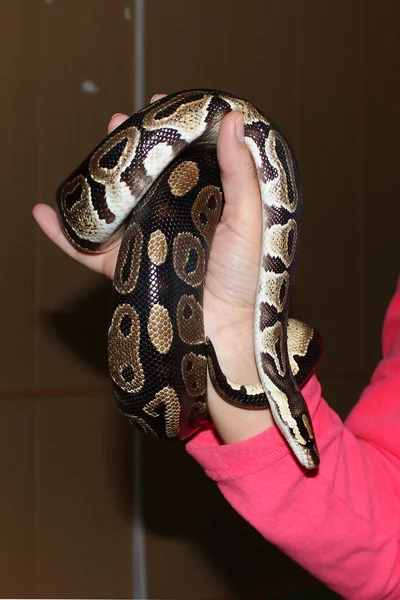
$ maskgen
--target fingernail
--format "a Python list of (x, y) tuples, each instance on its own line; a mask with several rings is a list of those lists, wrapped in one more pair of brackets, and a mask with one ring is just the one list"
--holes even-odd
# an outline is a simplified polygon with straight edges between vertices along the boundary
[(121, 116), (122, 113), (118, 112), (114, 114), (113, 114), (111, 118), (112, 119), (114, 119), (116, 117)]
[(243, 118), (241, 115), (237, 118), (236, 123), (236, 132), (239, 142), (244, 143), (245, 139), (244, 134), (244, 123)]
[(152, 96), (150, 102), (151, 103), (152, 103), (157, 99), (158, 95), (159, 94), (156, 94)]

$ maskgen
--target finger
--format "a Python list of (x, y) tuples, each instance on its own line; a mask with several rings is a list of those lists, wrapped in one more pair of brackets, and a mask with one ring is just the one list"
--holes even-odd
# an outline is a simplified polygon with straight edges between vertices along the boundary
[(58, 247), (69, 256), (84, 265), (96, 271), (103, 272), (103, 255), (89, 255), (79, 251), (69, 241), (62, 230), (55, 210), (51, 207), (45, 204), (37, 204), (32, 211), (33, 216), (39, 226), (46, 236)]
[(166, 94), (156, 94), (154, 95), (153, 95), (150, 101), (150, 103), (152, 103), (166, 96)]
[(259, 184), (253, 159), (243, 139), (243, 118), (238, 112), (231, 112), (223, 119), (217, 139), (217, 153), (227, 210), (225, 216), (230, 217), (241, 224), (245, 222), (251, 227), (256, 217), (260, 221), (261, 215), (261, 201)]
[(108, 125), (108, 134), (110, 133), (125, 121), (128, 117), (129, 116), (123, 113), (117, 113), (112, 116)]
[[(129, 118), (127, 114), (121, 113), (115, 113), (111, 118), (107, 128), (108, 130), (108, 134), (110, 133), (120, 125), (128, 118)], [(166, 94), (156, 94), (151, 98), (150, 103), (152, 103), (166, 96)]]

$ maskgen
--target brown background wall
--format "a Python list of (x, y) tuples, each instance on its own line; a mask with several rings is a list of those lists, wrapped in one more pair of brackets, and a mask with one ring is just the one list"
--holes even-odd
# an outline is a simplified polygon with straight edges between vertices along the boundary
[[(0, 0), (2, 92), (0, 99), (3, 141), (1, 155), (3, 234), (0, 240), (0, 263), (3, 280), (0, 320), (3, 342), (0, 346), (0, 597), (70, 597), (131, 598), (131, 430), (115, 408), (107, 380), (105, 334), (110, 285), (57, 251), (36, 227), (29, 211), (38, 200), (52, 204), (57, 185), (105, 134), (112, 113), (133, 111), (133, 8), (129, 0), (22, 0), (15, 2)], [(398, 225), (400, 216), (397, 182), (399, 115), (400, 18), (397, 2), (361, 1), (251, 0), (205, 0), (201, 2), (148, 0), (146, 20), (146, 101), (152, 94), (193, 87), (217, 87), (249, 98), (279, 124), (295, 149), (302, 173), (305, 210), (302, 251), (296, 281), (293, 314), (318, 327), (326, 339), (326, 356), (319, 372), (326, 400), (344, 417), (357, 399), (379, 357), (382, 318), (399, 274)], [(208, 600), (220, 598), (279, 598), (286, 592), (314, 587), (312, 579), (258, 536), (231, 509), (183, 448), (144, 441), (146, 539), (150, 598)], [(84, 92), (83, 81), (94, 81), (98, 93)]]

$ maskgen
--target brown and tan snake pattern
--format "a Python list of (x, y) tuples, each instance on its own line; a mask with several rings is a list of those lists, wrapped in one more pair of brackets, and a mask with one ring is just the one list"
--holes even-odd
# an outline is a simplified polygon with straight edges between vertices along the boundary
[[(229, 94), (213, 90), (190, 90), (172, 94), (144, 108), (122, 124), (103, 141), (59, 187), (57, 194), (58, 213), (65, 232), (73, 244), (87, 252), (103, 251), (122, 239), (113, 281), (114, 299), (109, 329), (109, 369), (120, 410), (144, 432), (161, 437), (185, 439), (209, 421), (207, 406), (207, 371), (217, 392), (229, 402), (250, 409), (270, 407), (274, 420), (301, 465), (311, 470), (319, 465), (319, 455), (309, 412), (300, 390), (313, 372), (322, 354), (323, 342), (314, 330), (288, 316), (301, 224), (301, 194), (298, 168), (290, 146), (276, 126), (251, 104)], [(203, 289), (214, 232), (223, 211), (224, 200), (215, 148), (217, 134), (222, 118), (231, 110), (242, 112), (245, 128), (245, 141), (255, 162), (263, 205), (263, 235), (254, 323), (254, 350), (261, 383), (256, 387), (229, 381), (221, 371), (213, 345), (204, 332), (203, 307)]]

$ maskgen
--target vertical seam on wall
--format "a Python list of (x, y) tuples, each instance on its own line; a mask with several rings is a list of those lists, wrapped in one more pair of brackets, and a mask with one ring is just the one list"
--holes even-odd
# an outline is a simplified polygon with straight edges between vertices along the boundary
[(365, 190), (364, 177), (364, 134), (365, 100), (364, 88), (365, 84), (365, 24), (363, 0), (359, 0), (359, 7), (360, 39), (360, 45), (358, 49), (358, 55), (360, 63), (358, 89), (359, 87), (359, 101), (358, 122), (359, 132), (358, 155), (358, 204), (357, 209), (358, 215), (357, 248), (357, 287), (356, 330), (357, 370), (362, 370), (365, 365), (363, 353), (364, 343), (364, 328), (363, 328), (365, 309), (364, 298), (364, 289), (365, 283), (364, 273), (365, 231), (364, 194)]
[[(145, 528), (143, 510), (143, 483), (142, 472), (143, 466), (141, 433), (134, 428), (133, 432), (132, 447), (133, 456), (132, 465), (133, 469), (132, 480), (133, 491), (132, 496), (133, 501), (132, 524), (132, 590), (134, 599), (147, 600), (147, 580), (146, 549)], [(145, 86), (144, 74), (145, 12), (145, 0), (133, 0), (134, 4), (134, 74), (133, 81), (134, 85), (133, 94), (134, 104), (133, 108), (134, 113), (144, 106)]]
[(302, 38), (300, 33), (301, 29), (301, 8), (298, 2), (296, 2), (294, 12), (293, 10), (294, 28), (293, 50), (294, 56), (294, 132), (294, 137), (296, 145), (299, 149), (300, 145), (300, 119), (301, 111), (300, 107), (301, 101), (301, 67), (302, 63), (301, 58), (302, 48), (301, 44), (302, 42)]
[[(35, 204), (43, 201), (43, 187), (41, 175), (43, 160), (42, 115), (43, 108), (41, 100), (42, 96), (43, 70), (44, 51), (43, 42), (43, 4), (38, 4), (38, 16), (37, 63), (36, 98), (36, 194)], [(39, 255), (41, 230), (35, 225), (34, 242), (34, 277), (33, 300), (34, 313), (32, 342), (33, 350), (32, 366), (33, 370), (32, 377), (32, 388), (35, 389), (37, 385), (38, 354), (38, 315), (40, 303), (40, 264)], [(33, 516), (37, 513), (36, 508), (38, 504), (38, 438), (37, 434), (38, 424), (38, 399), (33, 399), (32, 422), (32, 455), (33, 477)], [(36, 550), (39, 536), (38, 519), (34, 517), (33, 530), (33, 579), (32, 584), (34, 597), (37, 593), (37, 554)]]

